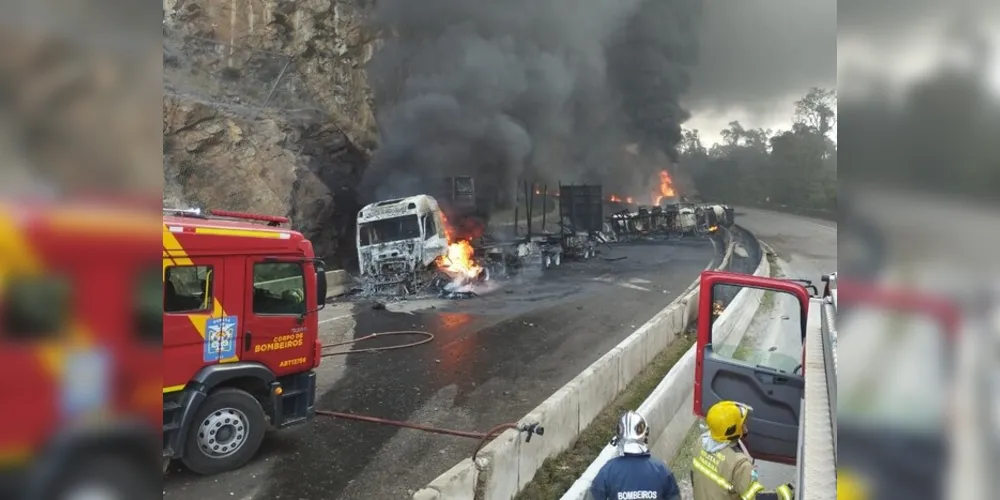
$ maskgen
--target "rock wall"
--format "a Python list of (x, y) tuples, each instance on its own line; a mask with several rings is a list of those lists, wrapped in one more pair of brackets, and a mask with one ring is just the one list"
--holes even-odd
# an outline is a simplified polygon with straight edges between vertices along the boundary
[(318, 253), (332, 266), (348, 267), (353, 264), (353, 220), (358, 207), (356, 189), (377, 137), (371, 95), (363, 66), (374, 52), (373, 37), (367, 36), (362, 22), (365, 12), (364, 0), (164, 0), (164, 102), (163, 107), (164, 203), (288, 215), (294, 226), (312, 240)]

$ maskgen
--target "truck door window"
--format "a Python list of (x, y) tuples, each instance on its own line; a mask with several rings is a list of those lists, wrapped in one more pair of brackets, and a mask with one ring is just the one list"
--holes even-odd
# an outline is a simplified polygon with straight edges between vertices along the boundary
[(437, 231), (436, 226), (433, 219), (433, 213), (430, 213), (424, 216), (424, 234), (426, 239), (429, 239), (437, 235)]
[(254, 280), (253, 313), (260, 315), (300, 315), (306, 312), (304, 277), (302, 264), (287, 262), (266, 262), (254, 264)]
[[(714, 352), (718, 355), (755, 366), (760, 366), (790, 373), (801, 374), (802, 346), (800, 305), (795, 296), (782, 292), (749, 288), (733, 285), (715, 285), (713, 292), (713, 309), (712, 342)], [(726, 314), (726, 308), (742, 289), (746, 296), (739, 300), (751, 300), (760, 304), (752, 315), (740, 317), (732, 313)]]
[(166, 269), (163, 281), (163, 312), (173, 314), (206, 311), (212, 308), (212, 303), (214, 283), (212, 266), (171, 266)]
[(72, 288), (68, 280), (60, 276), (43, 275), (41, 276), (17, 276), (9, 278), (4, 290), (0, 314), (2, 314), (2, 329), (0, 333), (11, 339), (20, 340), (29, 340), (55, 337), (64, 332), (71, 316)]

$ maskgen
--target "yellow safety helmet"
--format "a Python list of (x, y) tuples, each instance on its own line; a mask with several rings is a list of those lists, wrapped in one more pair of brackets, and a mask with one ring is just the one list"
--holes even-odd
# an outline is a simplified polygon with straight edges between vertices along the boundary
[(869, 485), (860, 477), (849, 470), (838, 470), (837, 477), (837, 496), (838, 500), (867, 500), (871, 498)]
[(716, 441), (723, 442), (731, 441), (742, 437), (745, 422), (753, 408), (744, 404), (732, 401), (720, 401), (712, 406), (707, 413), (705, 419), (711, 438)]

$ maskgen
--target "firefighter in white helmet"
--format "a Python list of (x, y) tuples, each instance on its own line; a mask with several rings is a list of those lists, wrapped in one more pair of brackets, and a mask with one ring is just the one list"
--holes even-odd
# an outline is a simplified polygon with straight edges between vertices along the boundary
[(748, 406), (734, 401), (721, 401), (712, 406), (707, 413), (705, 419), (708, 430), (701, 437), (694, 454), (692, 473), (692, 480), (694, 500), (763, 500), (767, 499), (794, 500), (794, 490), (791, 484), (780, 485), (774, 492), (765, 492), (762, 484), (757, 481), (757, 472), (754, 468), (751, 458), (743, 446), (741, 440), (748, 432), (746, 422), (752, 409)]
[(680, 500), (681, 496), (679, 487), (674, 476), (664, 462), (651, 456), (648, 447), (648, 437), (649, 431), (645, 419), (636, 412), (628, 411), (619, 419), (615, 437), (611, 441), (618, 449), (618, 456), (608, 461), (600, 470), (592, 483), (590, 491), (593, 500), (643, 500), (647, 499), (668, 500)]

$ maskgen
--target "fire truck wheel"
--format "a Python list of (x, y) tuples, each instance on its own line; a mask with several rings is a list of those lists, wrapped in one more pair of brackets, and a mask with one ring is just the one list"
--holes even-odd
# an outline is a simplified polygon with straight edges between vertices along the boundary
[(51, 495), (44, 497), (56, 500), (75, 500), (93, 498), (113, 500), (144, 500), (162, 497), (162, 493), (156, 488), (150, 488), (150, 485), (155, 484), (155, 478), (150, 476), (150, 471), (139, 462), (112, 455), (85, 456), (78, 460), (74, 460), (75, 464), (71, 469), (60, 475)]
[(233, 470), (243, 466), (254, 456), (262, 442), (266, 429), (266, 417), (260, 402), (250, 394), (242, 390), (234, 388), (221, 388), (211, 393), (202, 404), (195, 416), (189, 429), (182, 462), (190, 469), (199, 474), (208, 475)]

